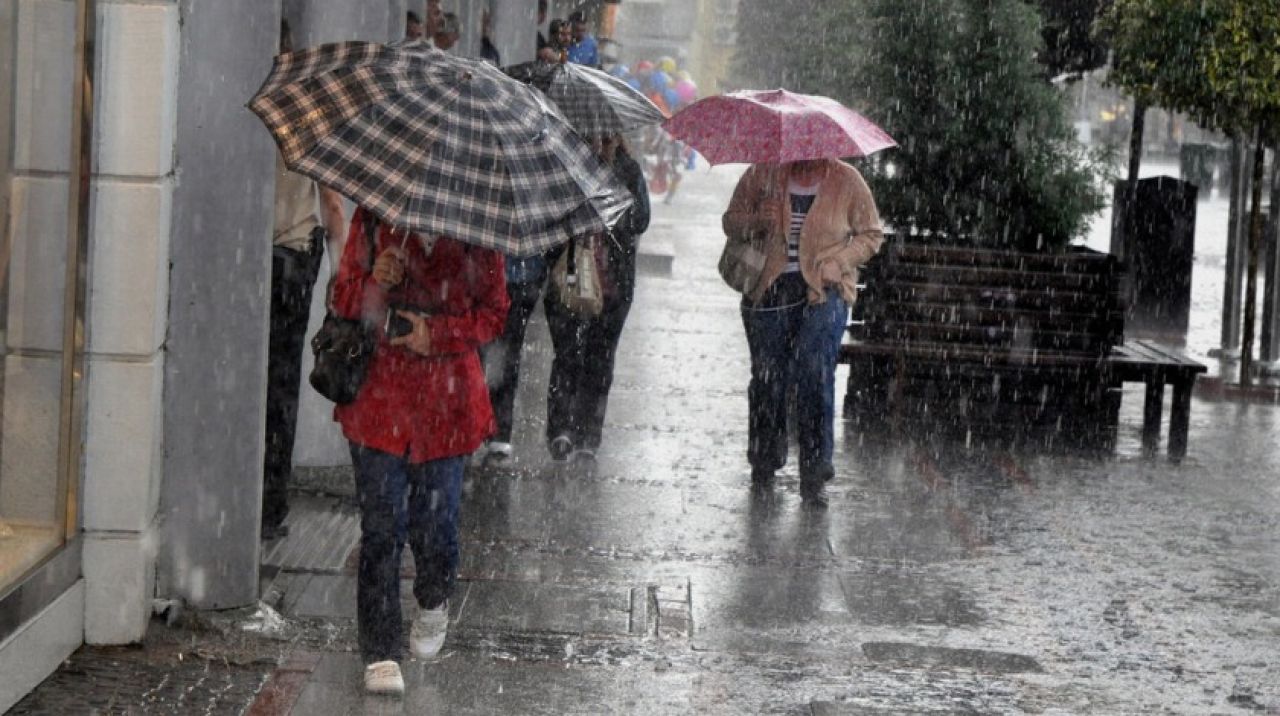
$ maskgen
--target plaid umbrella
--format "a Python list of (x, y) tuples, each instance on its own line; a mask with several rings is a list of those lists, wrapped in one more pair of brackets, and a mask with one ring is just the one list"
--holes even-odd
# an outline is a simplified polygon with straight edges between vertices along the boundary
[(505, 69), (508, 74), (541, 90), (557, 105), (574, 129), (582, 136), (589, 137), (628, 132), (662, 122), (667, 115), (642, 94), (621, 80), (595, 69), (574, 63), (549, 63), (536, 61), (512, 66)]
[(347, 42), (320, 46), (278, 56), (269, 77), (248, 105), (270, 129), (288, 166), (351, 198), (390, 224), (430, 235), (442, 235), (516, 256), (533, 255), (573, 236), (600, 232), (613, 225), (632, 203), (631, 195), (542, 95), (484, 63), (454, 57), (420, 44), (395, 47), (373, 43)]

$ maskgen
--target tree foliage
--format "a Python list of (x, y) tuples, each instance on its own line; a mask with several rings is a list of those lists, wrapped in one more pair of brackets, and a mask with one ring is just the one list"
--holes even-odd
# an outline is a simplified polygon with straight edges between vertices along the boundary
[(1219, 123), (1224, 129), (1242, 131), (1259, 131), (1268, 138), (1275, 139), (1280, 128), (1280, 0), (1219, 1), (1217, 24), (1205, 53), (1205, 67), (1207, 82), (1220, 112)]
[(1261, 191), (1265, 144), (1280, 139), (1280, 0), (1116, 0), (1100, 20), (1099, 31), (1108, 35), (1114, 51), (1111, 80), (1147, 103), (1189, 113), (1202, 124), (1254, 141), (1247, 280), (1241, 374), (1243, 383), (1250, 382), (1256, 299), (1256, 273), (1261, 247)]
[(1043, 18), (1041, 34), (1045, 44), (1038, 57), (1050, 77), (1065, 75), (1077, 78), (1082, 75), (1105, 65), (1107, 58), (1107, 48), (1104, 37), (1093, 33), (1094, 22), (1110, 0), (1026, 0), (1039, 8)]
[(1197, 0), (1115, 0), (1100, 17), (1096, 29), (1098, 35), (1106, 37), (1112, 50), (1108, 82), (1124, 89), (1142, 105), (1158, 106), (1173, 111), (1191, 114), (1201, 125), (1216, 126), (1219, 109), (1205, 72), (1209, 44), (1218, 21), (1216, 5)]
[(1104, 206), (1102, 158), (1089, 155), (1077, 141), (1062, 94), (1043, 79), (1043, 70), (1033, 61), (1040, 47), (1040, 16), (1025, 3), (1009, 0), (869, 0), (867, 21), (873, 26), (869, 57), (856, 70), (869, 111), (901, 145), (867, 172), (883, 214), (898, 227), (989, 245), (1033, 249), (1059, 247), (1085, 231), (1089, 216)]

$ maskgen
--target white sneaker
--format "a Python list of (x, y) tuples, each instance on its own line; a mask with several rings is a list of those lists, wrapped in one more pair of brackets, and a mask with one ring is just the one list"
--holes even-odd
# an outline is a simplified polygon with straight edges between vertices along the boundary
[(435, 657), (442, 648), (447, 634), (448, 622), (448, 605), (447, 601), (434, 609), (420, 609), (418, 614), (412, 623), (410, 635), (410, 649), (416, 657), (425, 659)]
[(494, 441), (488, 444), (484, 460), (484, 463), (490, 465), (498, 465), (505, 464), (511, 457), (513, 453), (513, 449), (511, 443)]
[(405, 686), (398, 662), (388, 660), (370, 664), (366, 667), (364, 677), (364, 687), (366, 692), (373, 694), (400, 695), (404, 694)]

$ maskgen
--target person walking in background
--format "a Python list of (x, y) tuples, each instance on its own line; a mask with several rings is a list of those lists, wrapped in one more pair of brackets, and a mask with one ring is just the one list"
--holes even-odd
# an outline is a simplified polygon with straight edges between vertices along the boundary
[(544, 56), (543, 50), (549, 47), (549, 42), (547, 38), (540, 29), (547, 22), (548, 4), (547, 0), (538, 0), (537, 4), (536, 23), (537, 28), (536, 37), (536, 58), (545, 61), (551, 61)]
[(568, 16), (571, 34), (571, 41), (567, 46), (567, 57), (568, 61), (598, 69), (601, 67), (597, 41), (594, 36), (590, 34), (585, 13), (577, 11)]
[(459, 17), (455, 13), (447, 12), (442, 15), (438, 26), (433, 36), (434, 44), (437, 49), (448, 52), (458, 43), (461, 33), (461, 25)]
[(512, 439), (514, 420), (514, 404), (518, 390), (522, 352), (528, 323), (542, 294), (547, 276), (547, 263), (543, 255), (522, 258), (506, 257), (506, 284), (510, 305), (502, 337), (484, 349), (485, 363), (493, 376), (490, 381), (490, 398), (496, 421), (496, 431), (492, 440), (488, 443), (485, 458), (486, 464), (497, 466), (506, 463), (513, 454)]
[[(330, 257), (330, 284), (335, 276), (345, 237), (342, 199), (337, 193), (287, 169), (281, 156), (277, 153), (276, 164), (266, 426), (261, 525), (261, 539), (270, 540), (285, 536), (288, 531), (284, 522), (289, 510), (287, 488), (291, 473), (297, 421), (302, 355), (314, 287), (326, 247)], [(284, 53), (292, 51), (292, 40), (288, 22), (281, 21), (280, 50)]]
[(362, 319), (376, 327), (377, 344), (356, 400), (336, 407), (334, 414), (350, 444), (362, 522), (357, 581), (357, 623), (366, 690), (376, 693), (402, 693), (405, 685), (400, 670), (403, 636), (400, 596), (401, 554), (406, 533), (415, 564), (413, 592), (420, 609), (411, 626), (409, 643), (412, 654), (424, 658), (438, 654), (447, 634), (448, 600), (456, 579), (459, 560), (458, 527), (464, 461), (493, 431), (493, 418), (477, 349), (500, 335), (508, 307), (501, 253), (473, 247), (446, 237), (423, 237), (387, 227), (361, 207), (353, 218), (334, 293), (333, 310), (343, 318)]
[(424, 28), (421, 19), (418, 14), (413, 11), (407, 11), (406, 18), (406, 23), (405, 40), (417, 40), (423, 38), (424, 34)]
[[(648, 227), (650, 219), (649, 199), (642, 170), (623, 143), (621, 136), (615, 134), (593, 139), (592, 144), (605, 164), (612, 167), (619, 180), (631, 193), (635, 202), (611, 233), (603, 237), (601, 280), (604, 297), (603, 309), (598, 317), (585, 317), (569, 310), (551, 289), (546, 294), (544, 305), (554, 349), (547, 402), (548, 417), (546, 433), (551, 459), (561, 462), (573, 455), (590, 463), (600, 445), (617, 346), (634, 296), (637, 239)], [(554, 263), (562, 249), (548, 257), (548, 263)]]
[(756, 288), (743, 297), (741, 308), (751, 359), (748, 457), (753, 488), (770, 488), (776, 471), (785, 464), (787, 455), (787, 399), (789, 387), (795, 385), (801, 495), (808, 505), (826, 507), (825, 483), (833, 477), (834, 376), (839, 347), (855, 292), (857, 269), (874, 255), (883, 241), (881, 224), (871, 191), (859, 173), (850, 165), (832, 158), (750, 166), (738, 183), (722, 222), (727, 237), (762, 236), (766, 260)]
[(491, 16), (489, 10), (483, 10), (481, 17), (481, 48), (480, 53), (481, 59), (491, 63), (495, 66), (501, 67), (501, 56), (499, 51), (492, 41), (491, 34)]
[(550, 38), (547, 45), (538, 51), (538, 59), (544, 62), (553, 63), (562, 63), (567, 61), (567, 52), (572, 40), (571, 28), (568, 22), (559, 18), (550, 20), (548, 32)]

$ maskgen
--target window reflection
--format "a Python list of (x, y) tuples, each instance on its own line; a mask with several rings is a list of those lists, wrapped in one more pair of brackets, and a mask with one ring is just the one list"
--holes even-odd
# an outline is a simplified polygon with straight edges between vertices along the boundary
[(0, 595), (64, 542), (66, 482), (58, 477), (58, 442), (61, 411), (62, 338), (70, 160), (71, 92), (74, 74), (74, 3), (61, 2), (27, 2), (0, 0), (0, 171), (0, 345), (5, 353), (0, 377)]

